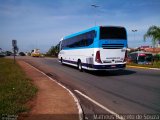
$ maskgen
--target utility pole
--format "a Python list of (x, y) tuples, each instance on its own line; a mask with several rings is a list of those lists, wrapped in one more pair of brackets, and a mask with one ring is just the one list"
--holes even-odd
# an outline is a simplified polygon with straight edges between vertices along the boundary
[[(137, 29), (133, 29), (132, 31), (134, 34), (134, 42), (135, 40), (135, 34), (138, 30)], [(138, 50), (139, 52), (139, 49)]]
[(14, 65), (15, 63), (15, 56), (18, 51), (17, 42), (17, 40), (12, 40), (12, 43), (14, 55)]

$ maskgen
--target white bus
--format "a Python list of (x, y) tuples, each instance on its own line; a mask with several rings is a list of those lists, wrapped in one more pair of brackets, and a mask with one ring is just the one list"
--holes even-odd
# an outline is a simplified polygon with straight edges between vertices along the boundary
[(152, 64), (153, 60), (153, 56), (152, 53), (148, 52), (138, 51), (134, 52), (133, 52), (128, 55), (128, 59), (129, 58), (131, 62), (139, 64)]
[(58, 55), (59, 62), (70, 65), (75, 66), (81, 71), (84, 69), (91, 70), (115, 70), (124, 69), (126, 65), (126, 49), (128, 45), (127, 44), (127, 35), (126, 30), (124, 27), (114, 26), (97, 26), (74, 34), (72, 34), (61, 39), (59, 49), (60, 47), (60, 51)]

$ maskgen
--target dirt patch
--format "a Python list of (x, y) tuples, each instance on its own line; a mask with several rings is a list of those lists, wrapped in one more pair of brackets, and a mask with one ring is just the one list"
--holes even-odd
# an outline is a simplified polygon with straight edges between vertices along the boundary
[(73, 98), (69, 93), (69, 92), (60, 86), (56, 83), (52, 81), (47, 77), (33, 68), (23, 61), (18, 61), (19, 65), (23, 68), (28, 77), (30, 77), (33, 81), (33, 82), (37, 87), (38, 88), (38, 92), (35, 98), (32, 99), (34, 100), (29, 101), (28, 105), (31, 107), (32, 107), (30, 112), (24, 113), (21, 115), (20, 115), (19, 119), (30, 120), (78, 120), (79, 116), (78, 114), (78, 110), (75, 102)]

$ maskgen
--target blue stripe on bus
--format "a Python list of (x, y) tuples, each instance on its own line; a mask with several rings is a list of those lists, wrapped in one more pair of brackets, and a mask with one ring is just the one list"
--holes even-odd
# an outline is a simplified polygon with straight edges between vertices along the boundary
[[(111, 69), (124, 68), (126, 67), (126, 64), (119, 64), (105, 65), (95, 65), (86, 63), (82, 63), (82, 66), (90, 68), (99, 69), (105, 69), (103, 70), (107, 69)], [(63, 61), (65, 62), (77, 65), (77, 62), (76, 61), (64, 60)], [(60, 60), (59, 59), (59, 61), (60, 61)]]

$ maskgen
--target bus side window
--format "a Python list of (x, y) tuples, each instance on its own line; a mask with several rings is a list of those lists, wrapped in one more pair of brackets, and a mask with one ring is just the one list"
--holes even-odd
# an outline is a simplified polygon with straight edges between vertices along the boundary
[(66, 48), (70, 48), (81, 47), (85, 47), (91, 45), (93, 43), (96, 31), (95, 33), (95, 31), (91, 31), (77, 36), (76, 36), (62, 41), (61, 49)]
[(93, 43), (94, 37), (94, 31), (92, 31), (88, 33), (87, 36), (87, 46), (91, 45)]
[(91, 34), (91, 35), (93, 39), (96, 38), (97, 34), (96, 35), (96, 31), (92, 31)]

